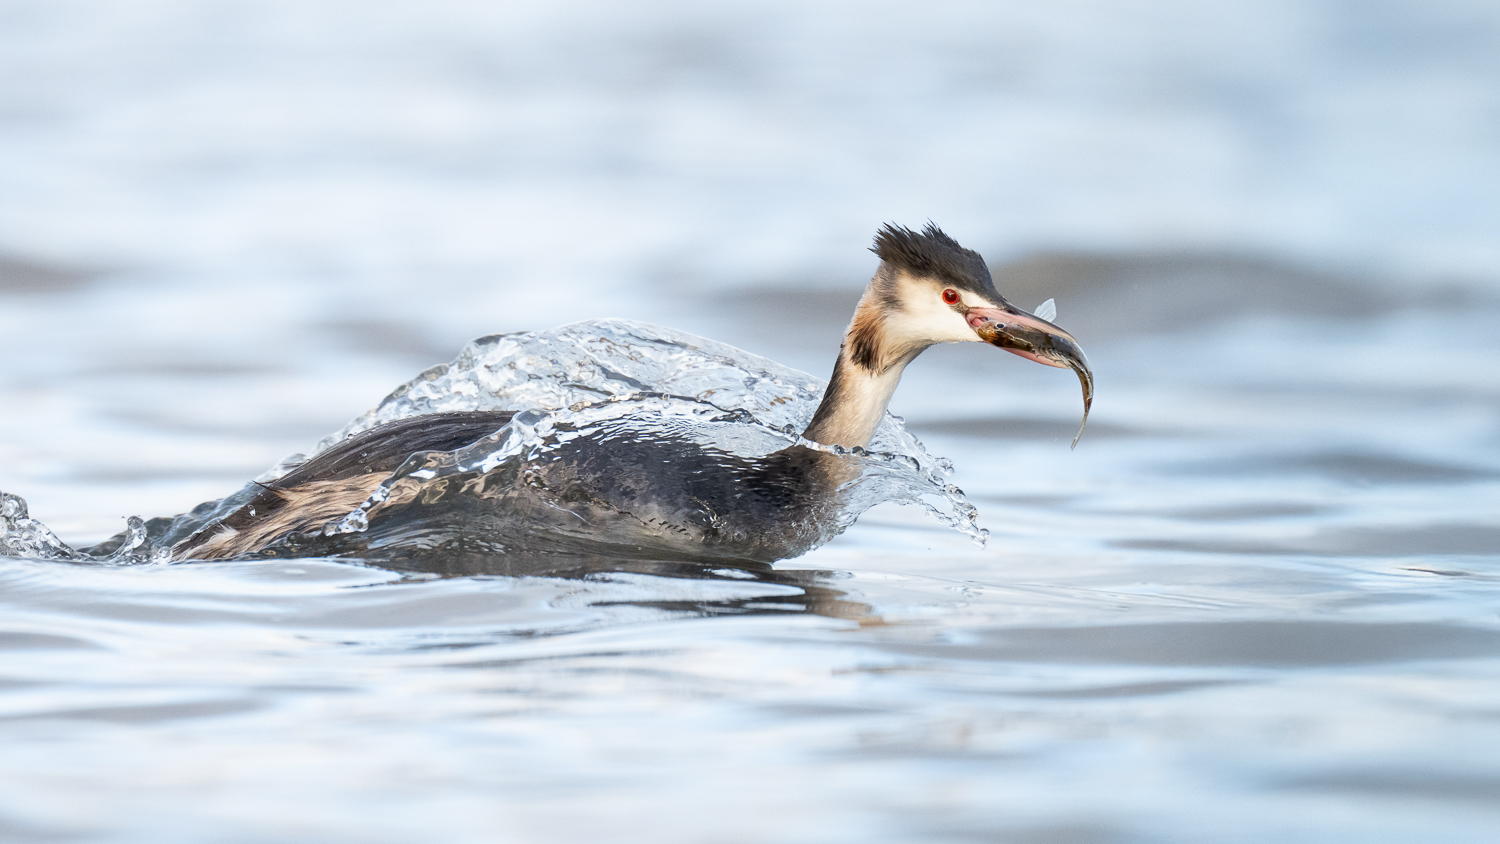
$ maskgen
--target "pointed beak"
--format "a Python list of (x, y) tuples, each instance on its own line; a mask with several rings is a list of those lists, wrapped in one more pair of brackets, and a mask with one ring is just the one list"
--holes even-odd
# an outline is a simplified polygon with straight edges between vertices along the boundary
[(1084, 407), (1083, 420), (1071, 446), (1075, 448), (1086, 424), (1093, 397), (1093, 377), (1086, 358), (1074, 337), (1058, 326), (1006, 303), (1002, 308), (970, 308), (966, 314), (969, 325), (983, 341), (1047, 366), (1072, 369), (1078, 376), (1082, 388)]

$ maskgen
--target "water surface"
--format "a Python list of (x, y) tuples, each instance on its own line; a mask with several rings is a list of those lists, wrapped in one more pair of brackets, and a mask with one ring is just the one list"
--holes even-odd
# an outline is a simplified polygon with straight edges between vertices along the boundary
[[(588, 559), (505, 559), (408, 572), (318, 559), (109, 567), (11, 559), (4, 567), (5, 818), (17, 839), (202, 840), (203, 829), (229, 830), (221, 840), (915, 840), (1415, 840), (1440, 827), (1446, 840), (1484, 840), (1497, 820), (1500, 659), (1496, 384), (1473, 374), (1497, 371), (1493, 309), (1393, 308), (1364, 318), (1219, 319), (1090, 344), (1102, 387), (1096, 421), (1076, 453), (1067, 451), (1073, 386), (980, 347), (939, 349), (914, 367), (899, 397), (913, 430), (957, 463), (957, 477), (994, 537), (984, 550), (912, 507), (879, 506), (826, 548), (773, 566)], [(1445, 374), (1412, 364), (1390, 336), (1444, 335), (1448, 354), (1473, 368)], [(1080, 300), (1075, 322), (1094, 319)]]
[(919, 19), (818, 4), (809, 11), (516, 9), (452, 2), (416, 17), (382, 6), (183, 3), (3, 5), (0, 130), (0, 485), (72, 544), (99, 542), (136, 516), (172, 515), (223, 495), (360, 416), (393, 389), (480, 335), (624, 316), (720, 339), (822, 379), (873, 259), (861, 251), (878, 223), (935, 220), (990, 259), (1000, 289), (1027, 309), (1052, 296), (1093, 362), (1100, 388), (1089, 430), (1071, 453), (1078, 398), (1073, 377), (980, 347), (932, 349), (911, 367), (892, 407), (931, 453), (949, 458), (991, 541), (983, 549), (915, 506), (879, 505), (826, 547), (777, 565), (510, 556), (407, 568), (327, 558), (107, 567), (36, 559), (0, 559), (0, 838), (19, 841), (222, 842), (602, 841), (1489, 842), (1500, 819), (1500, 263), (1494, 259), (1493, 12), (1471, 4), (1150, 6), (951, 6)]

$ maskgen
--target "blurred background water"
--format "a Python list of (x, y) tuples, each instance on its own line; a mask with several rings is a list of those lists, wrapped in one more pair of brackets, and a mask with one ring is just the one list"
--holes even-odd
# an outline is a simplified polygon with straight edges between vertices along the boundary
[(981, 550), (910, 508), (877, 508), (830, 546), (767, 570), (626, 566), (555, 576), (437, 577), (322, 561), (99, 568), (17, 559), (0, 564), (0, 838), (19, 841), (1150, 841), (1491, 841), (1500, 819), (1500, 98), (1500, 6), (1479, 2), (650, 3), (32, 2), (0, 1), (0, 484), (69, 541), (94, 542), (121, 529), (125, 515), (168, 515), (221, 495), (332, 431), (474, 336), (611, 316), (644, 320), (723, 340), (823, 377), (874, 257), (863, 251), (880, 222), (936, 223), (988, 259), (1001, 290), (1025, 308), (1053, 296), (1099, 375), (1094, 422), (1070, 454), (1078, 388), (1069, 376), (979, 348), (935, 348), (913, 366), (892, 406), (935, 453), (948, 456), (994, 539)]

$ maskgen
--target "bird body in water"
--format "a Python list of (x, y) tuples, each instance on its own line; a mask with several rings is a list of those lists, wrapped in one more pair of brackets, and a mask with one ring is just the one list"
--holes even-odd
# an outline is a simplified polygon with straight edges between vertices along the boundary
[[(868, 445), (909, 362), (936, 343), (976, 341), (994, 345), (1045, 365), (1074, 369), (1083, 387), (1086, 421), (1093, 390), (1088, 362), (1072, 336), (1049, 321), (1010, 305), (995, 288), (982, 258), (930, 224), (920, 232), (888, 224), (877, 233), (873, 249), (881, 263), (856, 308), (824, 395), (802, 438), (834, 449), (797, 444), (756, 459), (708, 447), (667, 432), (652, 438), (611, 436), (609, 425), (566, 443), (526, 466), (522, 477), (489, 477), (479, 470), (452, 478), (439, 489), (423, 488), (403, 497), (401, 486), (388, 486), (382, 506), (422, 506), (441, 517), (416, 532), (376, 532), (380, 507), (370, 511), (377, 541), (365, 540), (361, 556), (375, 545), (394, 553), (448, 536), (444, 523), (466, 536), (493, 534), (492, 551), (531, 550), (542, 535), (553, 549), (640, 552), (691, 555), (698, 553), (766, 562), (798, 555), (830, 539), (838, 492), (861, 471), (839, 452)], [(512, 422), (511, 411), (432, 413), (398, 420), (349, 436), (259, 489), (248, 501), (175, 544), (174, 559), (222, 559), (283, 553), (340, 554), (339, 534), (328, 528), (359, 507), (407, 461), (454, 451), (493, 436)]]

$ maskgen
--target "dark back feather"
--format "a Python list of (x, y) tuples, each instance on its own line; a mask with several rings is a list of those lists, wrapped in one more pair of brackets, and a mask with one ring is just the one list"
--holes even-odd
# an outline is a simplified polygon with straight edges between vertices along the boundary
[[(307, 529), (317, 517), (327, 517), (314, 507), (308, 493), (329, 495), (333, 490), (356, 491), (355, 498), (362, 499), (381, 480), (392, 473), (414, 453), (432, 451), (451, 451), (468, 446), (508, 425), (514, 414), (510, 410), (436, 413), (394, 421), (348, 437), (302, 464), (284, 476), (259, 486), (261, 490), (241, 507), (197, 531), (172, 549), (177, 558), (192, 558), (214, 544), (223, 534), (246, 532), (268, 533), (268, 525), (280, 525), (283, 533)], [(231, 543), (211, 556), (226, 556), (251, 550)]]
[(469, 445), (509, 424), (514, 411), (473, 411), (436, 413), (392, 421), (353, 435), (337, 443), (270, 484), (270, 488), (285, 489), (310, 482), (343, 480), (356, 475), (375, 473), (390, 474), (413, 453), (425, 451), (451, 451)]

